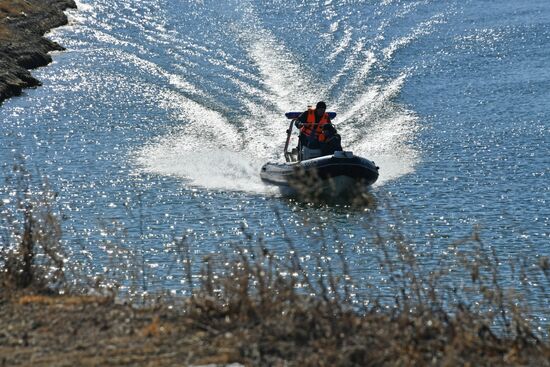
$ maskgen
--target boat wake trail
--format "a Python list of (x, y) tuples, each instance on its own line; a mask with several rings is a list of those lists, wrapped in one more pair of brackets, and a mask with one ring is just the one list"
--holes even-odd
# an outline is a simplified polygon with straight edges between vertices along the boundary
[[(400, 49), (408, 47), (424, 35), (434, 31), (443, 18), (442, 14), (433, 14), (424, 22), (411, 26), (409, 34), (389, 36), (392, 22), (400, 20), (430, 2), (420, 1), (406, 6), (384, 1), (378, 8), (378, 18), (369, 18), (369, 24), (349, 16), (349, 9), (335, 4), (324, 10), (325, 24), (308, 27), (314, 32), (304, 33), (304, 38), (287, 36), (269, 17), (257, 15), (270, 12), (270, 2), (262, 3), (267, 9), (257, 9), (254, 3), (239, 2), (235, 11), (225, 15), (214, 42), (189, 37), (183, 42), (176, 32), (162, 34), (162, 42), (172, 45), (171, 57), (174, 62), (163, 67), (157, 66), (146, 68), (167, 80), (170, 88), (157, 85), (153, 96), (179, 126), (143, 146), (136, 154), (140, 167), (145, 172), (182, 178), (185, 184), (215, 190), (235, 190), (264, 194), (270, 190), (260, 182), (259, 170), (264, 161), (281, 159), (287, 125), (283, 113), (292, 110), (300, 111), (319, 100), (324, 100), (338, 115), (334, 122), (342, 137), (344, 148), (374, 161), (381, 167), (378, 185), (411, 173), (421, 157), (414, 143), (419, 127), (419, 118), (414, 112), (395, 101), (415, 68), (409, 65), (396, 70), (393, 62)], [(310, 44), (313, 50), (320, 48), (331, 51), (312, 54), (307, 52)], [(309, 9), (313, 15), (320, 9)], [(194, 68), (184, 67), (185, 62)], [(223, 48), (228, 44), (237, 46)]]

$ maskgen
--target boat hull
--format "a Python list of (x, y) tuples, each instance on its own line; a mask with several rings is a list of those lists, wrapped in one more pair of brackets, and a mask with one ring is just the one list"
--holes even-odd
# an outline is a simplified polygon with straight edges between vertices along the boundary
[(378, 168), (372, 161), (354, 155), (350, 152), (337, 152), (333, 155), (321, 157), (298, 162), (276, 163), (267, 163), (262, 167), (260, 175), (264, 182), (278, 186), (284, 195), (312, 197), (341, 197), (350, 195), (371, 185), (379, 178)]

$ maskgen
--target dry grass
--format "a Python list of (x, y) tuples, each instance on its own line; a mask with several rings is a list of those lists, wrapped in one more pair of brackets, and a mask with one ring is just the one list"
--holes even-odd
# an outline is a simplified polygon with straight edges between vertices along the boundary
[(16, 301), (20, 305), (27, 305), (31, 304), (40, 305), (45, 305), (72, 306), (90, 304), (102, 304), (111, 303), (112, 299), (108, 297), (89, 296), (79, 295), (62, 295), (24, 294)]
[(3, 0), (0, 4), (0, 20), (8, 16), (12, 17), (17, 16), (24, 16), (24, 13), (28, 13), (32, 12), (36, 10), (36, 5), (33, 6), (32, 4), (26, 1), (18, 0)]
[(0, 3), (0, 41), (9, 41), (14, 37), (14, 33), (12, 29), (6, 24), (8, 19), (5, 18), (9, 17), (11, 18), (18, 17), (22, 17), (26, 14), (32, 13), (36, 11), (36, 5), (32, 6), (29, 2), (21, 0), (2, 0)]
[[(378, 248), (380, 269), (393, 293), (391, 299), (363, 292), (350, 276), (344, 256), (329, 263), (323, 261), (324, 249), (312, 260), (319, 266), (316, 274), (306, 272), (295, 245), (288, 240), (288, 257), (277, 256), (246, 232), (236, 252), (202, 259), (199, 284), (194, 280), (192, 250), (183, 238), (175, 247), (185, 267), (187, 289), (192, 295), (185, 298), (159, 298), (149, 305), (117, 304), (112, 296), (79, 296), (79, 289), (67, 287), (60, 247), (61, 230), (47, 189), (37, 198), (30, 194), (27, 172), (17, 167), (14, 182), (20, 188), (16, 214), (3, 220), (3, 224), (12, 223), (13, 234), (3, 237), (0, 297), (0, 321), (9, 332), (0, 335), (0, 359), (11, 365), (34, 363), (38, 365), (99, 365), (176, 365), (238, 362), (248, 366), (453, 366), (457, 365), (488, 366), (550, 366), (550, 346), (547, 335), (541, 334), (523, 297), (526, 293), (509, 281), (500, 270), (502, 262), (495, 250), (485, 244), (476, 233), (449, 246), (449, 259), (440, 259), (439, 268), (425, 267), (405, 236), (393, 227), (374, 237), (371, 245)], [(544, 284), (550, 284), (550, 261), (541, 257), (535, 265), (519, 259), (512, 276), (527, 286), (534, 280), (545, 294)], [(469, 280), (458, 287), (452, 283), (456, 277)]]
[(15, 166), (12, 179), (19, 188), (11, 210), (4, 210), (0, 223), (5, 232), (1, 235), (0, 254), (3, 260), (2, 276), (0, 280), (0, 284), (5, 288), (21, 289), (31, 287), (42, 289), (52, 287), (64, 283), (64, 263), (65, 257), (61, 243), (62, 236), (60, 223), (51, 203), (55, 194), (48, 189), (47, 184), (42, 185), (39, 195), (34, 194), (30, 181), (30, 173), (20, 166)]
[[(14, 40), (14, 38), (24, 39), (28, 39), (28, 35), (21, 31), (28, 30), (29, 24), (33, 23), (33, 17), (42, 15), (50, 13), (52, 10), (52, 5), (41, 1), (13, 0), (2, 0), (0, 3), (0, 41), (5, 42), (9, 42)], [(27, 19), (26, 26), (24, 27), (17, 25), (15, 20), (20, 20), (23, 19)]]
[[(212, 269), (221, 269), (222, 264), (213, 265), (211, 258), (203, 269), (203, 283), (197, 293), (188, 302), (186, 310), (195, 327), (207, 331), (212, 342), (227, 349), (239, 351), (240, 361), (248, 365), (370, 366), (387, 365), (550, 365), (550, 346), (536, 334), (519, 307), (511, 308), (506, 299), (493, 296), (504, 292), (498, 286), (488, 295), (477, 293), (486, 304), (487, 309), (506, 313), (510, 330), (495, 331), (495, 316), (492, 311), (477, 310), (463, 302), (442, 307), (443, 300), (433, 296), (439, 291), (425, 286), (427, 279), (416, 277), (411, 273), (396, 282), (396, 289), (401, 291), (394, 304), (375, 304), (361, 309), (345, 291), (345, 281), (336, 275), (312, 279), (294, 262), (287, 264), (278, 263), (266, 250), (253, 253), (244, 251), (217, 275)], [(402, 258), (386, 265), (396, 268), (404, 263)], [(400, 288), (403, 281), (408, 285), (406, 289)]]
[(0, 40), (8, 40), (13, 36), (13, 32), (5, 25), (1, 23), (0, 24)]

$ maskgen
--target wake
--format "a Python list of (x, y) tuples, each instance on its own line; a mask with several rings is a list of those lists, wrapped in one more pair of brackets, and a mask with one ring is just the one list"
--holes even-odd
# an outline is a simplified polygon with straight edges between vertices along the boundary
[[(326, 83), (295, 53), (263, 24), (252, 5), (247, 8), (247, 27), (233, 25), (227, 37), (237, 40), (245, 53), (239, 60), (225, 53), (209, 59), (211, 64), (223, 69), (223, 82), (238, 91), (238, 105), (218, 105), (213, 92), (219, 86), (202, 89), (182, 76), (153, 65), (146, 68), (168, 81), (175, 88), (167, 89), (159, 85), (155, 89), (162, 108), (171, 111), (171, 116), (182, 124), (180, 128), (150, 142), (136, 152), (136, 159), (143, 172), (180, 177), (185, 185), (214, 190), (233, 190), (264, 194), (274, 192), (260, 181), (259, 172), (261, 165), (268, 160), (281, 160), (287, 122), (283, 113), (291, 110), (300, 111), (319, 100), (326, 100), (330, 110), (340, 113), (334, 122), (342, 137), (344, 148), (374, 161), (381, 167), (378, 186), (413, 172), (420, 159), (420, 153), (413, 143), (419, 128), (419, 119), (414, 112), (394, 102), (414, 69), (408, 68), (392, 79), (380, 77), (381, 72), (392, 60), (397, 50), (410, 44), (420, 37), (433, 31), (442, 20), (442, 16), (438, 14), (412, 29), (410, 33), (395, 38), (385, 47), (381, 47), (385, 29), (391, 25), (389, 21), (382, 21), (376, 37), (368, 42), (352, 24), (337, 21), (320, 38), (336, 41), (338, 32), (343, 32), (335, 49), (324, 57), (327, 64), (334, 63), (339, 59), (344, 60)], [(415, 9), (409, 5), (393, 16), (402, 18)], [(173, 42), (177, 50), (181, 42), (175, 38), (166, 42)]]

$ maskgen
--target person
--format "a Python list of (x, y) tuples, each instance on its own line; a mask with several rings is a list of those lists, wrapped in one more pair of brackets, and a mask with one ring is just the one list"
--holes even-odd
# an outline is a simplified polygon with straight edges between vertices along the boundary
[(321, 143), (325, 141), (326, 138), (323, 131), (323, 126), (332, 123), (327, 112), (326, 114), (326, 102), (321, 101), (316, 104), (315, 109), (309, 109), (301, 114), (295, 121), (295, 125), (300, 131), (299, 140), (301, 145), (313, 149), (321, 149)]
[(334, 126), (334, 125), (330, 124), (332, 123), (323, 125), (323, 135), (325, 136), (325, 140), (321, 144), (321, 151), (322, 155), (332, 155), (336, 151), (342, 151), (341, 141), (341, 137), (337, 132)]

